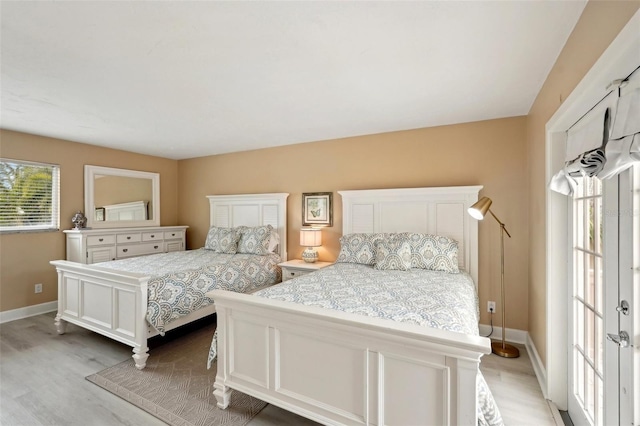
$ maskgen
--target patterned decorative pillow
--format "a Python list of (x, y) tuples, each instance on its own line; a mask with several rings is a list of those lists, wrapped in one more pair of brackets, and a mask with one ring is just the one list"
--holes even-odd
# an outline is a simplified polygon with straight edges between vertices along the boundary
[(269, 254), (269, 244), (272, 236), (272, 232), (274, 228), (270, 225), (253, 227), (240, 226), (236, 228), (241, 234), (238, 246), (237, 252), (242, 253), (264, 255)]
[(340, 240), (341, 249), (338, 257), (335, 263), (354, 263), (370, 265), (375, 265), (376, 256), (375, 241), (386, 238), (386, 234), (380, 233), (355, 233), (342, 236)]
[(376, 240), (374, 245), (376, 250), (374, 269), (381, 270), (397, 270), (406, 271), (411, 269), (412, 263), (412, 255), (410, 243), (407, 238), (399, 236), (396, 236), (385, 239)]
[(459, 273), (458, 260), (458, 242), (448, 237), (418, 233), (406, 233), (398, 235), (404, 235), (408, 240), (411, 247), (412, 254), (411, 267), (414, 268), (448, 272), (455, 273)]
[(217, 253), (235, 254), (237, 251), (238, 242), (240, 238), (240, 234), (235, 228), (229, 228), (211, 227), (208, 233), (205, 244), (205, 248), (213, 251)]

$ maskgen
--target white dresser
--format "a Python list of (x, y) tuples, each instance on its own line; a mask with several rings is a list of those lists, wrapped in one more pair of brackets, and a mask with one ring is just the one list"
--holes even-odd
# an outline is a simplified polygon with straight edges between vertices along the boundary
[(69, 261), (88, 264), (150, 254), (186, 250), (186, 230), (189, 226), (167, 226), (162, 227), (119, 228), (107, 229), (72, 229), (63, 231), (66, 235), (66, 256)]

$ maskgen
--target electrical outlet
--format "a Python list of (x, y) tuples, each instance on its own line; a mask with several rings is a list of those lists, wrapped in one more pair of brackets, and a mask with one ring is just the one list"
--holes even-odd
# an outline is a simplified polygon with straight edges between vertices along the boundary
[(37, 293), (42, 293), (42, 284), (40, 283), (36, 284), (35, 285), (34, 292)]
[(496, 311), (496, 302), (494, 301), (488, 301), (487, 307), (487, 311), (491, 313), (495, 313)]

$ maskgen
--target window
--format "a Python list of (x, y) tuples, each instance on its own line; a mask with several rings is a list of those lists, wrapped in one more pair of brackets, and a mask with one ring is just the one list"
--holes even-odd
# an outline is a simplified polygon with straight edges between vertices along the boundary
[(13, 232), (47, 230), (59, 230), (59, 166), (54, 165), (13, 160), (0, 158), (0, 232)]

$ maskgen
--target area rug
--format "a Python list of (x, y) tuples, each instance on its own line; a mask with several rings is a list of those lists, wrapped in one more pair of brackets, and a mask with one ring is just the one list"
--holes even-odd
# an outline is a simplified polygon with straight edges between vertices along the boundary
[(236, 391), (232, 392), (230, 405), (225, 411), (217, 408), (215, 398), (212, 394), (216, 372), (215, 363), (209, 371), (206, 366), (209, 348), (215, 327), (214, 323), (195, 330), (191, 330), (185, 335), (171, 339), (167, 342), (152, 348), (144, 370), (136, 370), (133, 358), (85, 378), (86, 379), (144, 410), (172, 426), (210, 426), (214, 425), (235, 426), (244, 426), (268, 404), (262, 401)]

